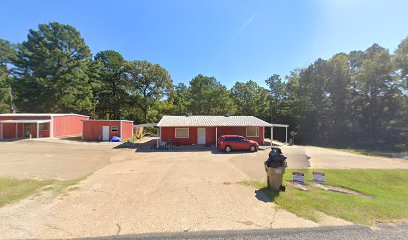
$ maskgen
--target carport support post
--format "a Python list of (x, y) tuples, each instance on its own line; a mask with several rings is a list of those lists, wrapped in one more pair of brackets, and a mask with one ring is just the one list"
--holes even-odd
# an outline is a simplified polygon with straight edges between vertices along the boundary
[(161, 131), (159, 130), (161, 130), (158, 126), (157, 128), (157, 139), (156, 146), (158, 150), (159, 148), (159, 137), (161, 141)]
[(217, 148), (218, 144), (218, 127), (216, 127), (215, 135), (216, 139), (215, 147)]
[(16, 140), (18, 137), (18, 125), (17, 121), (15, 125), (16, 129)]
[(39, 125), (38, 121), (36, 125), (37, 135), (37, 140), (39, 137)]
[(274, 130), (272, 126), (271, 129), (271, 148), (273, 145), (273, 134), (274, 136), (273, 131)]
[(285, 137), (285, 141), (287, 145), (288, 142), (288, 131), (287, 133), (288, 127), (285, 127), (285, 134), (286, 132)]
[(3, 140), (3, 123), (0, 123), (1, 132), (0, 139), (1, 140)]

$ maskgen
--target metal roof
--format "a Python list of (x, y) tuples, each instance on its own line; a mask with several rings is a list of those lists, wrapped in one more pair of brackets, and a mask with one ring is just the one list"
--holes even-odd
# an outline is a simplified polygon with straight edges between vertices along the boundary
[(8, 113), (4, 114), (0, 114), (0, 116), (12, 117), (15, 116), (77, 116), (90, 117), (88, 116), (79, 114), (69, 113)]
[(236, 126), (249, 126), (268, 127), (272, 127), (273, 125), (269, 123), (257, 118), (253, 116), (164, 116), (157, 125), (159, 127), (191, 127), (195, 126), (199, 127), (210, 126), (216, 127), (217, 126), (231, 127)]

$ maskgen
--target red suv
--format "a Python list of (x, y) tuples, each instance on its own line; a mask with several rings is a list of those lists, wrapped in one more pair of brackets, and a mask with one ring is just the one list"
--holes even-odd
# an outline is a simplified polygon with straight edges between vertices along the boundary
[(223, 150), (227, 152), (231, 152), (233, 150), (249, 150), (252, 152), (258, 151), (259, 147), (258, 143), (252, 140), (249, 140), (242, 136), (236, 135), (224, 135), (220, 137), (219, 136), (218, 141), (217, 148)]

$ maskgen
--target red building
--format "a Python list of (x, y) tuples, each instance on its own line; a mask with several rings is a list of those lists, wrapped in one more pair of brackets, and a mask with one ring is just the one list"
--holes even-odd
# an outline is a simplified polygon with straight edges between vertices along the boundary
[(133, 138), (133, 121), (123, 120), (83, 120), (83, 129), (82, 140), (86, 140), (109, 141), (113, 136), (121, 137), (122, 140)]
[(59, 137), (73, 135), (78, 135), (82, 134), (82, 121), (90, 118), (87, 116), (76, 114), (62, 114), (40, 113), (17, 113), (15, 114), (0, 114), (0, 139), (26, 138), (33, 137), (31, 138), (52, 137)]
[(274, 125), (252, 116), (164, 116), (156, 126), (159, 127), (160, 137), (160, 141), (168, 141), (170, 140), (177, 144), (203, 144), (210, 145), (215, 144), (219, 136), (224, 135), (240, 135), (257, 142), (260, 144), (264, 144), (264, 137), (265, 127), (272, 127)]

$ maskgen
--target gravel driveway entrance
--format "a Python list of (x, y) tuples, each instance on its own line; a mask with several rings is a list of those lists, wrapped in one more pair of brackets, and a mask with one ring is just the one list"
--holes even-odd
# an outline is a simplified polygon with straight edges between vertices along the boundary
[[(98, 146), (82, 144), (61, 146), (38, 142), (31, 146), (27, 145), (23, 148), (8, 148), (10, 143), (0, 143), (0, 148), (8, 156), (0, 161), (1, 169), (7, 165), (22, 169), (27, 166), (28, 176), (64, 176), (68, 178), (99, 169), (73, 189), (64, 193), (56, 198), (44, 191), (37, 195), (18, 203), (0, 208), (0, 238), (62, 238), (157, 232), (181, 232), (211, 230), (255, 229), (269, 228), (310, 227), (318, 226), (318, 224), (298, 217), (278, 207), (252, 188), (239, 184), (244, 179), (261, 179), (265, 177), (263, 162), (269, 154), (267, 150), (254, 153), (235, 152), (230, 154), (219, 153), (206, 150), (191, 152), (136, 152), (132, 149), (111, 149), (112, 145)], [(322, 159), (308, 147), (292, 146), (284, 146), (283, 151), (288, 157), (289, 168), (307, 168), (310, 163), (314, 166), (319, 166), (332, 157), (351, 161), (341, 161), (341, 167), (382, 166), (393, 166), (408, 167), (406, 161), (400, 160), (362, 157), (354, 155), (326, 154)], [(335, 219), (327, 219), (320, 225), (349, 224)], [(53, 161), (45, 160), (47, 152), (53, 151)], [(37, 159), (39, 165), (34, 164), (30, 159)], [(73, 175), (62, 175), (62, 170)]]
[(26, 238), (60, 238), (94, 236), (103, 236), (134, 233), (214, 230), (296, 227), (314, 227), (316, 223), (300, 218), (282, 209), (258, 195), (253, 189), (238, 183), (249, 177), (227, 159), (225, 154), (214, 154), (210, 152), (146, 153), (135, 153), (131, 150), (121, 150), (122, 157), (120, 161), (111, 160), (111, 164), (99, 170), (80, 183), (79, 188), (73, 191), (69, 191), (56, 199), (47, 198), (45, 194), (0, 209), (0, 236), (7, 238), (13, 237)]

